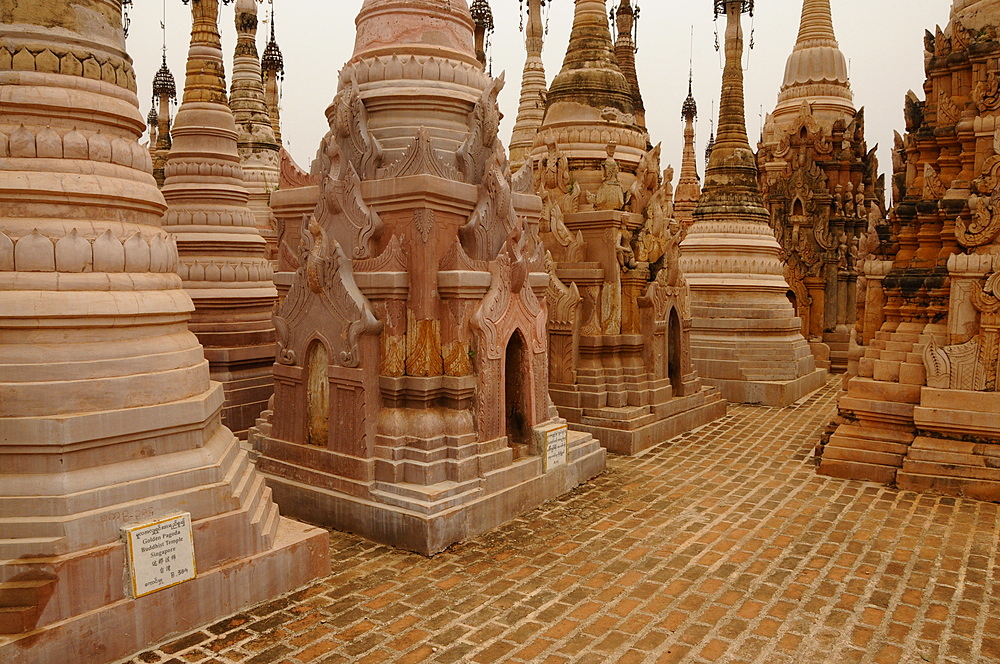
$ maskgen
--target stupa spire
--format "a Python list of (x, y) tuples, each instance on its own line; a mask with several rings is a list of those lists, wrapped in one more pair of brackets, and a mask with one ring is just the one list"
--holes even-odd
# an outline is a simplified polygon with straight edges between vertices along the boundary
[(637, 74), (635, 58), (637, 47), (634, 35), (640, 12), (638, 7), (633, 7), (630, 0), (622, 0), (614, 14), (617, 27), (617, 37), (615, 43), (615, 54), (618, 65), (630, 85), (638, 125), (645, 128), (644, 107)]
[(178, 271), (196, 306), (189, 326), (205, 347), (213, 378), (225, 384), (227, 399), (222, 421), (236, 432), (246, 432), (266, 404), (271, 388), (274, 331), (269, 312), (277, 295), (266, 243), (256, 228), (257, 221), (250, 208), (237, 143), (239, 135), (232, 111), (227, 102), (223, 54), (218, 26), (220, 0), (194, 0), (192, 4), (193, 22), (184, 95), (172, 129), (173, 146), (168, 156), (162, 191), (169, 207), (163, 226), (175, 235), (181, 255)]
[(249, 194), (249, 205), (254, 214), (257, 229), (268, 243), (268, 256), (273, 259), (276, 254), (276, 231), (271, 222), (270, 194), (278, 187), (280, 146), (275, 137), (267, 107), (262, 70), (256, 44), (258, 24), (257, 0), (236, 0), (235, 22), (238, 37), (233, 60), (233, 70), (230, 102), (238, 132), (237, 147), (243, 169), (244, 182)]
[(680, 267), (687, 279), (692, 295), (691, 354), (705, 383), (716, 386), (729, 401), (784, 406), (825, 384), (826, 371), (817, 368), (807, 342), (800, 332), (801, 322), (786, 295), (789, 289), (780, 255), (781, 248), (773, 233), (759, 188), (756, 156), (749, 146), (744, 115), (742, 13), (754, 11), (754, 0), (714, 0), (715, 14), (726, 16), (725, 57), (717, 136), (706, 170), (705, 183), (694, 214), (694, 222), (681, 245)]
[(494, 30), (494, 20), (492, 10), (487, 0), (473, 0), (470, 9), (470, 13), (475, 23), (474, 37), (476, 54), (477, 58), (485, 68), (487, 63), (490, 36)]
[(574, 20), (569, 43), (562, 69), (552, 82), (547, 101), (548, 106), (560, 101), (574, 101), (595, 107), (611, 107), (628, 114), (634, 114), (635, 110), (631, 86), (618, 65), (609, 27), (604, 0), (576, 0)]
[(512, 172), (516, 172), (528, 158), (536, 135), (543, 121), (546, 92), (546, 80), (542, 53), (544, 41), (544, 28), (542, 18), (542, 8), (547, 0), (528, 0), (528, 20), (525, 26), (525, 43), (527, 55), (522, 76), (522, 82), (519, 108), (510, 143), (510, 159)]
[(818, 111), (833, 111), (831, 123), (840, 117), (842, 113), (854, 115), (853, 96), (850, 87), (847, 62), (836, 40), (832, 18), (830, 0), (803, 0), (803, 5), (797, 42), (786, 63), (785, 72), (776, 110), (777, 117), (787, 113), (797, 113), (802, 100), (807, 100), (812, 104), (818, 104)]
[(154, 139), (151, 134), (150, 149), (153, 162), (153, 174), (158, 186), (162, 187), (164, 180), (164, 169), (167, 155), (172, 145), (170, 133), (171, 123), (171, 104), (177, 102), (177, 93), (175, 79), (167, 64), (166, 55), (166, 48), (164, 43), (162, 64), (155, 76), (153, 83), (152, 106), (149, 118), (151, 121), (155, 117), (156, 130)]
[(836, 42), (830, 5), (830, 0), (804, 0), (797, 42), (801, 45), (812, 40)]
[(281, 147), (282, 141), (280, 122), (280, 94), (279, 85), (284, 76), (283, 56), (275, 37), (275, 16), (273, 0), (269, 0), (271, 4), (270, 27), (270, 39), (264, 51), (261, 61), (261, 67), (263, 74), (265, 93), (265, 101), (276, 143)]
[(749, 143), (745, 120), (744, 82), (742, 61), (744, 42), (741, 18), (744, 11), (753, 12), (753, 0), (715, 0), (716, 14), (726, 14), (727, 23), (724, 48), (725, 60), (719, 110), (718, 125), (712, 152), (706, 170), (705, 193), (716, 187), (723, 186), (729, 188), (736, 186), (753, 195), (756, 203), (764, 213), (757, 183), (755, 157)]
[(697, 162), (695, 144), (695, 121), (697, 117), (697, 105), (693, 95), (693, 71), (689, 71), (689, 88), (688, 95), (682, 106), (682, 118), (685, 124), (684, 131), (684, 147), (680, 174), (675, 196), (675, 204), (674, 208), (676, 218), (687, 226), (693, 223), (693, 214), (700, 196), (701, 186), (697, 170)]

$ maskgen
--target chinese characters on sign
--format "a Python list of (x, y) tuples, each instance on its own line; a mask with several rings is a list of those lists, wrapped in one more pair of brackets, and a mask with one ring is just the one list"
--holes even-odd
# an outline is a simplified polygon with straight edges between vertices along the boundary
[(137, 598), (195, 578), (196, 573), (190, 513), (186, 513), (148, 524), (122, 528), (126, 538), (129, 567), (133, 597)]

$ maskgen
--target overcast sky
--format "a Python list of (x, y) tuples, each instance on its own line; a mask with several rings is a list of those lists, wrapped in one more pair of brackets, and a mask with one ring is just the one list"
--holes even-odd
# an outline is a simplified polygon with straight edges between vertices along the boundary
[[(948, 23), (950, 0), (831, 0), (835, 27), (840, 46), (849, 61), (856, 106), (865, 106), (869, 147), (879, 144), (880, 170), (889, 169), (893, 130), (903, 131), (903, 96), (912, 88), (923, 99), (923, 30)], [(721, 55), (714, 49), (715, 31), (711, 0), (637, 0), (640, 7), (637, 65), (652, 143), (663, 142), (663, 162), (679, 166), (682, 144), (680, 109), (687, 92), (688, 64), (693, 41), (694, 93), (699, 106), (698, 142), (700, 155), (708, 138), (713, 102), (717, 104), (721, 82)], [(282, 102), (284, 143), (299, 163), (307, 168), (327, 127), (323, 111), (335, 94), (337, 73), (354, 52), (354, 20), (363, 0), (274, 0), (277, 36), (283, 52), (286, 71)], [(752, 25), (755, 46), (746, 59), (747, 127), (754, 147), (760, 135), (761, 116), (774, 108), (787, 57), (796, 39), (802, 0), (763, 0), (757, 3), (754, 19), (743, 17), (747, 35)], [(152, 78), (160, 64), (160, 19), (166, 3), (168, 62), (181, 89), (191, 22), (190, 9), (179, 0), (137, 0), (132, 10), (128, 48), (135, 61), (143, 116), (149, 111)], [(500, 136), (507, 145), (516, 115), (524, 56), (523, 37), (519, 29), (518, 0), (491, 0), (496, 22), (492, 51), (493, 74), (506, 70), (507, 85), (500, 98), (504, 119)], [(552, 0), (544, 56), (549, 82), (560, 69), (573, 17), (573, 0)], [(229, 75), (235, 38), (233, 5), (221, 9), (224, 47)], [(263, 52), (269, 27), (262, 21), (258, 47)], [(267, 0), (260, 9), (262, 20), (270, 14)], [(725, 27), (719, 19), (720, 38)]]

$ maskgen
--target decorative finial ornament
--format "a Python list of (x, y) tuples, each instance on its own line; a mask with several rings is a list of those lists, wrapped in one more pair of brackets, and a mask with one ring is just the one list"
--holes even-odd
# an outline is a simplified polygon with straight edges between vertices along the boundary
[(727, 10), (727, 5), (731, 3), (741, 3), (740, 13), (749, 13), (750, 17), (754, 15), (754, 0), (713, 0), (714, 4), (714, 13), (716, 17), (726, 14)]
[(682, 106), (682, 119), (696, 119), (698, 114), (697, 111), (697, 105), (693, 95), (693, 71), (689, 75), (689, 88), (688, 95)]
[(487, 54), (490, 49), (490, 37), (494, 31), (495, 27), (492, 10), (487, 0), (473, 0), (470, 8), (470, 12), (475, 24), (475, 45), (477, 58), (485, 66), (487, 62)]
[(122, 0), (123, 31), (125, 36), (127, 37), (129, 33), (130, 23), (130, 18), (128, 13), (133, 4), (133, 0)]
[(283, 79), (284, 75), (283, 56), (279, 46), (276, 41), (275, 32), (275, 21), (273, 0), (271, 0), (270, 35), (270, 39), (265, 49), (261, 59), (261, 69), (265, 72), (273, 72), (279, 79)]
[(153, 98), (154, 104), (162, 96), (167, 96), (172, 101), (176, 103), (177, 99), (177, 92), (175, 80), (167, 65), (166, 56), (164, 53), (161, 66), (154, 77), (153, 86)]

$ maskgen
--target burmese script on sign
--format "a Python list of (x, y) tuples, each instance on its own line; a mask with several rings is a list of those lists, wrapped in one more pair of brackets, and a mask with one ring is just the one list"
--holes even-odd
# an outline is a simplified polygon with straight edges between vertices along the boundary
[(143, 525), (126, 527), (122, 529), (126, 536), (133, 598), (137, 598), (195, 578), (196, 570), (190, 513), (186, 513)]
[(563, 426), (547, 432), (546, 461), (545, 467), (547, 471), (567, 464), (568, 442), (568, 426)]

